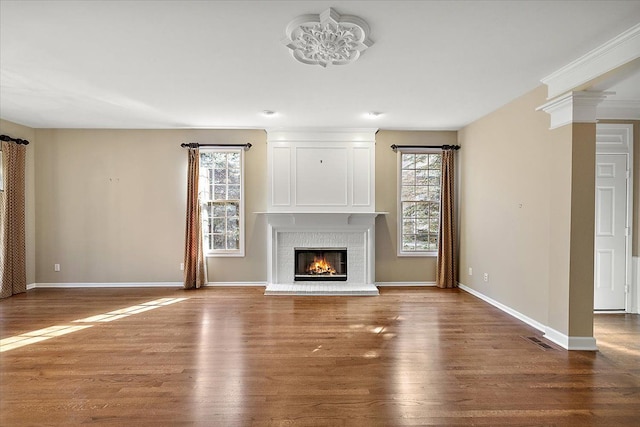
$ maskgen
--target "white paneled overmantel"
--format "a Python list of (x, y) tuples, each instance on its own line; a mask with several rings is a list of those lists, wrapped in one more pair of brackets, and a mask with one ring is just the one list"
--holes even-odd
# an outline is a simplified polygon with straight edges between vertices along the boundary
[(268, 157), (268, 212), (373, 212), (375, 208), (375, 139), (376, 129), (302, 130), (275, 129), (267, 131)]

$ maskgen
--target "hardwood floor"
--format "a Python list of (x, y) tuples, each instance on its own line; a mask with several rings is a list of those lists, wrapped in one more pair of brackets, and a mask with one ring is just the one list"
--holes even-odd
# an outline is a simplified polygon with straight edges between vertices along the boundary
[(625, 366), (636, 376), (640, 377), (640, 316), (637, 314), (596, 314), (594, 317), (594, 334), (602, 357), (608, 359), (613, 363), (619, 366)]
[(224, 426), (357, 426), (476, 425), (639, 426), (640, 414), (640, 356), (638, 345), (640, 321), (637, 315), (626, 315), (623, 322), (629, 332), (620, 343), (614, 329), (616, 318), (596, 316), (596, 337), (604, 343), (600, 352), (568, 352), (553, 345), (546, 349), (526, 338), (536, 337), (549, 346), (539, 332), (463, 291), (428, 288), (382, 288), (380, 297), (264, 297), (262, 288), (208, 288), (197, 291), (146, 289), (35, 290), (0, 301), (0, 337), (4, 339), (55, 326), (82, 325), (88, 327), (0, 353), (0, 426), (95, 424), (108, 426), (181, 425)]

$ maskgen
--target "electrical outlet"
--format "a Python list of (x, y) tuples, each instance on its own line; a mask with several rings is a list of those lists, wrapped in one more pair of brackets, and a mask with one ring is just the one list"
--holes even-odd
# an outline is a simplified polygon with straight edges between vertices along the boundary
[(181, 271), (184, 271), (184, 263), (180, 263), (180, 267), (179, 267)]
[(54, 264), (54, 270), (55, 272), (59, 272), (60, 270), (60, 264)]
[(468, 270), (468, 275), (471, 276), (472, 276), (473, 272), (471, 267), (469, 267)]
[(484, 282), (488, 282), (489, 281), (489, 277), (488, 273), (484, 273), (484, 274), (483, 278)]

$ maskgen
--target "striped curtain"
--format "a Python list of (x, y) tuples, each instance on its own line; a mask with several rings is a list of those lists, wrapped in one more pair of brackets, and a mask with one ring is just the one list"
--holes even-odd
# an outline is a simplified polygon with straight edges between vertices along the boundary
[(458, 274), (457, 273), (457, 256), (455, 222), (454, 203), (455, 199), (454, 190), (454, 159), (455, 155), (454, 150), (448, 149), (444, 149), (442, 156), (441, 195), (441, 213), (439, 234), (436, 276), (436, 283), (439, 288), (450, 288), (457, 287)]
[(184, 289), (196, 289), (206, 284), (207, 280), (206, 275), (202, 235), (201, 208), (198, 193), (199, 171), (199, 148), (189, 148), (188, 153), (187, 194), (186, 225), (185, 242), (184, 277)]
[(0, 298), (5, 298), (20, 293), (26, 292), (26, 257), (25, 234), (25, 168), (26, 146), (2, 140), (2, 163), (3, 189), (0, 193), (0, 275), (2, 281), (0, 291)]

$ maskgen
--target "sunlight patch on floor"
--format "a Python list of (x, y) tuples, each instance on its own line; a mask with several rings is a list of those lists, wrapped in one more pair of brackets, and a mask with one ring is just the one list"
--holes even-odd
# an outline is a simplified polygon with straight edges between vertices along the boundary
[(163, 298), (161, 299), (155, 300), (137, 305), (132, 306), (112, 311), (107, 313), (76, 320), (74, 322), (92, 323), (97, 322), (108, 322), (126, 317), (132, 314), (137, 314), (171, 304), (185, 300), (188, 298)]
[(58, 325), (30, 332), (29, 332), (16, 336), (10, 337), (0, 340), (0, 353), (27, 345), (39, 342), (80, 330), (94, 326), (92, 325)]
[[(56, 325), (35, 331), (27, 332), (23, 334), (6, 338), (0, 340), (0, 352), (8, 351), (17, 348), (32, 344), (91, 327), (95, 325)], [(159, 299), (120, 309), (114, 310), (110, 312), (72, 321), (72, 323), (100, 323), (109, 322), (147, 311), (183, 301), (189, 298), (162, 298)]]
[(607, 347), (611, 349), (629, 356), (640, 357), (640, 349), (629, 348), (623, 345), (618, 345), (614, 343), (605, 341), (606, 340), (598, 339), (598, 347)]

